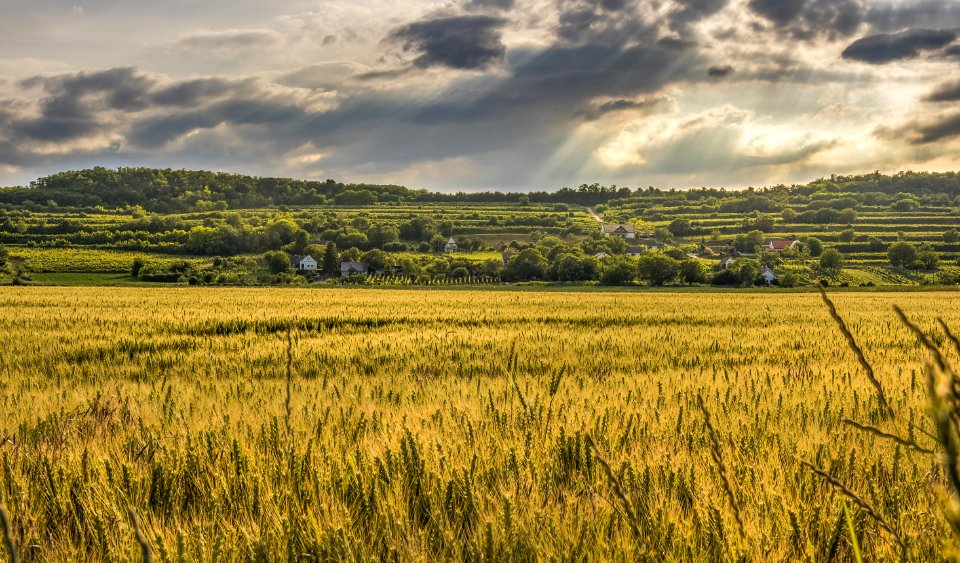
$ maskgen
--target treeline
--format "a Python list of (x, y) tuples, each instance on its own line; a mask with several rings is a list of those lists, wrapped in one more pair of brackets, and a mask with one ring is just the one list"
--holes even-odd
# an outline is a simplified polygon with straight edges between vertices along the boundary
[(836, 175), (803, 185), (779, 185), (760, 189), (734, 190), (716, 189), (668, 190), (583, 184), (576, 188), (564, 187), (554, 191), (537, 191), (529, 193), (508, 193), (496, 191), (443, 194), (394, 185), (346, 184), (332, 180), (318, 181), (250, 176), (218, 172), (144, 168), (113, 168), (98, 168), (63, 172), (37, 179), (28, 185), (0, 189), (0, 205), (45, 209), (63, 207), (86, 209), (140, 207), (152, 212), (170, 213), (303, 205), (334, 205), (355, 206), (409, 202), (530, 204), (535, 203), (624, 206), (689, 208), (693, 211), (746, 212), (778, 212), (790, 206), (809, 205), (812, 211), (829, 208), (838, 211), (864, 205), (891, 205), (896, 211), (908, 211), (919, 207), (960, 205), (960, 174), (953, 172), (944, 173), (904, 172), (893, 175), (872, 174), (849, 176)]

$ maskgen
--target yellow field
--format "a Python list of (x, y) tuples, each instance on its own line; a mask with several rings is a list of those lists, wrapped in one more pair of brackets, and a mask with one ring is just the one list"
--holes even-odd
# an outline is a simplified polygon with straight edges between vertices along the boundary
[[(141, 554), (126, 509), (133, 507), (155, 561), (265, 559), (442, 560), (851, 560), (854, 534), (867, 561), (896, 558), (900, 536), (912, 561), (940, 560), (952, 537), (941, 509), (946, 492), (938, 459), (842, 423), (845, 418), (905, 436), (934, 449), (921, 348), (889, 309), (894, 302), (931, 332), (938, 316), (960, 330), (960, 293), (841, 293), (833, 297), (881, 380), (897, 418), (884, 421), (873, 388), (816, 294), (363, 290), (65, 288), (0, 288), (0, 505), (6, 505), (22, 560), (133, 560)], [(801, 459), (830, 472), (885, 518), (893, 534), (849, 500), (853, 535), (843, 514), (843, 495), (800, 464)], [(724, 472), (712, 457), (710, 435), (696, 401), (699, 393), (712, 419)], [(610, 476), (588, 444), (588, 434), (609, 464)], [(288, 357), (292, 359), (289, 417), (286, 409)]]

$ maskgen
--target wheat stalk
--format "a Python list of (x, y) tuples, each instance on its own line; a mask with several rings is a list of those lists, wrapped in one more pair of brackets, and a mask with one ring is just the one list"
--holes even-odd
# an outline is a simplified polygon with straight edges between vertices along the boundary
[(711, 421), (710, 415), (703, 401), (702, 396), (698, 395), (697, 400), (698, 405), (704, 416), (705, 423), (711, 440), (711, 445), (710, 452), (720, 474), (723, 487), (733, 510), (741, 537), (745, 537), (744, 526), (742, 521), (740, 509), (734, 493), (727, 469), (723, 461), (721, 447), (717, 433)]
[(873, 386), (886, 415), (890, 418), (894, 418), (894, 412), (887, 400), (882, 385), (876, 377), (873, 369), (871, 365), (867, 360), (862, 349), (857, 342), (855, 338), (843, 319), (839, 314), (834, 304), (827, 295), (826, 291), (822, 285), (817, 285), (822, 299), (827, 306), (831, 316), (846, 339), (849, 346), (855, 354), (859, 362), (865, 371), (869, 380)]

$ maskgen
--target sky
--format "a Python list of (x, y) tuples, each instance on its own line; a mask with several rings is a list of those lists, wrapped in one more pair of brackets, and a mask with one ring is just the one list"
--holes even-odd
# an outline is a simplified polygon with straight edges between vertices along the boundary
[(739, 187), (801, 182), (833, 174), (960, 169), (960, 0), (460, 0), (448, 2), (413, 0), (4, 0), (0, 6), (0, 185), (18, 185), (52, 172), (95, 166), (147, 166), (228, 171), (255, 175), (398, 184), (439, 191), (540, 190), (597, 182), (632, 187)]

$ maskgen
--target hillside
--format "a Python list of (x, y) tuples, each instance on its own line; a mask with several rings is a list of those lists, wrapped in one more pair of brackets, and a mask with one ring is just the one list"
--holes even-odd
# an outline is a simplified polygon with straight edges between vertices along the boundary
[(703, 211), (779, 211), (788, 205), (813, 204), (838, 208), (882, 204), (912, 196), (919, 206), (959, 205), (956, 200), (960, 193), (960, 174), (903, 172), (892, 176), (873, 174), (854, 176), (834, 176), (801, 185), (780, 185), (758, 189), (736, 190), (712, 189), (668, 190), (583, 184), (577, 188), (563, 188), (553, 191), (516, 192), (434, 193), (394, 185), (348, 184), (332, 180), (318, 181), (248, 176), (218, 172), (144, 168), (97, 168), (63, 172), (40, 178), (25, 186), (0, 188), (0, 205), (32, 208), (65, 207), (79, 208), (140, 206), (149, 211), (163, 213), (257, 208), (285, 205), (366, 205), (378, 203), (426, 202), (467, 203), (561, 203), (583, 205), (636, 203), (647, 206), (683, 204)]
[[(0, 243), (8, 254), (4, 280), (42, 279), (49, 274), (136, 273), (138, 281), (233, 285), (338, 282), (338, 261), (369, 263), (377, 273), (363, 283), (409, 284), (517, 282), (530, 281), (615, 285), (763, 285), (764, 268), (770, 269), (781, 285), (803, 285), (819, 280), (852, 286), (954, 284), (960, 281), (957, 257), (960, 252), (960, 178), (956, 173), (836, 176), (807, 184), (735, 191), (708, 189), (673, 191), (583, 185), (575, 189), (528, 193), (437, 194), (400, 187), (262, 178), (204, 172), (102, 168), (54, 175), (25, 187), (0, 190)], [(328, 258), (319, 278), (295, 273), (286, 254)], [(603, 236), (599, 223), (626, 224), (636, 231), (635, 239)], [(787, 252), (769, 252), (764, 248), (777, 239), (792, 241)], [(738, 259), (736, 268), (726, 268), (723, 257)], [(458, 252), (443, 251), (452, 236)]]

